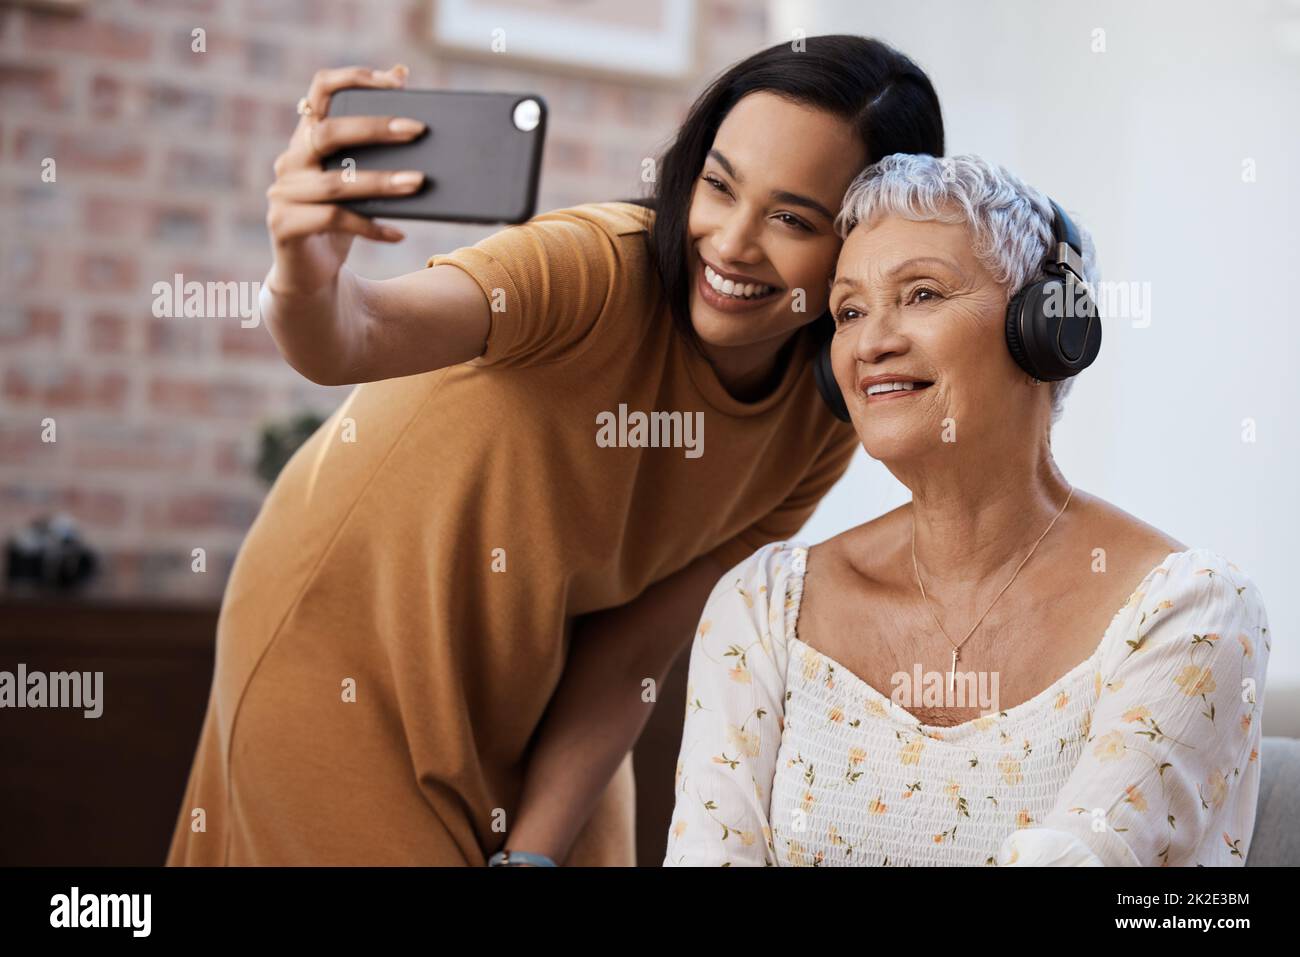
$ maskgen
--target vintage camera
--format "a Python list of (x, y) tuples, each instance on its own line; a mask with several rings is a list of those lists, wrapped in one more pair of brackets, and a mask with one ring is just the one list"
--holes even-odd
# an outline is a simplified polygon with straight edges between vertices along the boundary
[(68, 516), (57, 514), (35, 520), (31, 525), (13, 534), (6, 543), (6, 580), (9, 585), (24, 583), (62, 589), (72, 588), (89, 579), (98, 566), (96, 555), (82, 539), (75, 522)]

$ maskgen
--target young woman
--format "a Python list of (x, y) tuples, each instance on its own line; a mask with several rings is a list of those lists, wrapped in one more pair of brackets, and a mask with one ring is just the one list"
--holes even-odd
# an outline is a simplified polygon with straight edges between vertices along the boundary
[(344, 265), (354, 235), (394, 242), (402, 235), (330, 203), (341, 197), (401, 193), (420, 179), (363, 170), (352, 184), (320, 169), (320, 157), (344, 145), (411, 138), (420, 128), (397, 117), (327, 117), (330, 94), (347, 86), (401, 86), (406, 71), (330, 70), (316, 76), (269, 193), (274, 262), (263, 287), (263, 317), (288, 362), (317, 383), (363, 382), (283, 469), (240, 551), (222, 604), (211, 702), (168, 859), (171, 864), (482, 864), (502, 848), (575, 864), (634, 864), (631, 749), (648, 714), (647, 679), (661, 680), (684, 645), (719, 574), (764, 544), (795, 532), (846, 467), (857, 439), (819, 400), (810, 363), (840, 241), (832, 223), (846, 188), (864, 165), (892, 152), (944, 152), (939, 102), (924, 72), (888, 46), (856, 36), (826, 36), (764, 50), (726, 71), (699, 98), (658, 167), (653, 210), (631, 203), (595, 203), (546, 213), (389, 281), (365, 280)]

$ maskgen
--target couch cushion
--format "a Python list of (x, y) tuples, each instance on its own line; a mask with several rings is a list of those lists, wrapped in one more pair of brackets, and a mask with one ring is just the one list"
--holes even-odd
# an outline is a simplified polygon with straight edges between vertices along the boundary
[(1256, 818), (1252, 840), (1247, 858), (1247, 866), (1300, 866), (1300, 829), (1295, 825), (1300, 814), (1300, 739), (1277, 737), (1263, 737), (1261, 749), (1261, 776)]

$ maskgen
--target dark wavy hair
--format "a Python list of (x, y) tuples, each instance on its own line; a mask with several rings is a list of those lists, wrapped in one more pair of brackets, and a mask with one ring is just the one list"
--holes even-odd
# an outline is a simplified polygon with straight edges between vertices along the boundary
[(696, 100), (670, 146), (659, 158), (652, 196), (623, 200), (655, 210), (654, 222), (648, 236), (652, 256), (676, 326), (691, 343), (699, 344), (689, 316), (690, 291), (688, 217), (694, 184), (723, 119), (744, 95), (765, 90), (845, 119), (859, 132), (870, 164), (892, 153), (924, 153), (941, 157), (944, 152), (944, 130), (939, 99), (926, 73), (907, 57), (883, 42), (861, 36), (837, 34), (805, 38), (803, 51), (796, 51), (792, 43), (776, 44), (737, 63), (715, 79)]

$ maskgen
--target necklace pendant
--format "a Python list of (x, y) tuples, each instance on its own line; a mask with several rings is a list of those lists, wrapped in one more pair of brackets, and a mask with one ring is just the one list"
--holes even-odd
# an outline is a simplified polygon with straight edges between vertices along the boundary
[(949, 695), (951, 696), (955, 687), (955, 679), (956, 667), (958, 659), (958, 652), (955, 648), (952, 653), (952, 664), (950, 672), (949, 691)]

